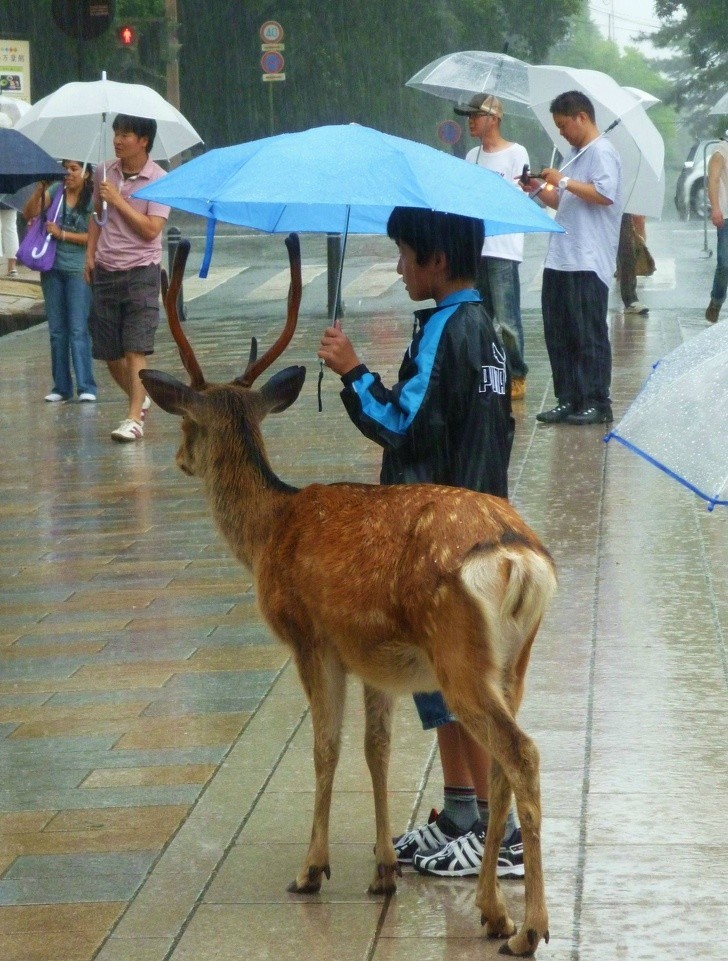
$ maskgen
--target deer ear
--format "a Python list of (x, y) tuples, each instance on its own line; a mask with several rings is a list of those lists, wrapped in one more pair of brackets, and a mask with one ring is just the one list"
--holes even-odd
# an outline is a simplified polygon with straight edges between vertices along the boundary
[(179, 415), (183, 414), (197, 405), (200, 396), (198, 392), (170, 375), (156, 370), (144, 369), (139, 375), (149, 396), (153, 399), (155, 403), (168, 413)]
[(268, 412), (277, 413), (283, 411), (293, 404), (299, 395), (305, 380), (306, 368), (301, 366), (292, 366), (281, 371), (272, 376), (260, 389), (260, 393), (267, 407)]

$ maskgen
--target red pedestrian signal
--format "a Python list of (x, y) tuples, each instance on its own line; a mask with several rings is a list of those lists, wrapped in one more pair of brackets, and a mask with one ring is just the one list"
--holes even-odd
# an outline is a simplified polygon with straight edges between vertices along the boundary
[(135, 45), (137, 40), (137, 33), (135, 28), (128, 24), (120, 26), (117, 30), (117, 37), (121, 46), (129, 48)]

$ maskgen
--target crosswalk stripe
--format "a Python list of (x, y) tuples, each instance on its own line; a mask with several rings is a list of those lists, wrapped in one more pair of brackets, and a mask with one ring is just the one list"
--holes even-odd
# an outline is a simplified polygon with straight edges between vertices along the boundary
[[(277, 273), (266, 281), (245, 295), (245, 300), (267, 301), (284, 300), (287, 296), (290, 283), (290, 270), (284, 270)], [(328, 269), (325, 265), (302, 265), (302, 282), (304, 287)]]
[[(651, 277), (638, 277), (639, 289), (650, 290), (676, 289), (676, 263), (674, 258), (655, 258), (656, 264), (656, 271)], [(543, 263), (534, 274), (527, 288), (529, 292), (537, 293), (541, 291), (543, 276)]]
[(646, 290), (676, 289), (676, 263), (674, 258), (656, 258), (656, 270), (654, 274), (649, 277), (638, 278), (639, 287)]
[(203, 279), (199, 278), (196, 274), (185, 278), (184, 283), (184, 297), (185, 301), (192, 301), (198, 297), (208, 293), (225, 283), (234, 277), (249, 269), (249, 265), (243, 267), (223, 268), (211, 270), (207, 278)]
[(391, 262), (374, 265), (363, 272), (347, 285), (343, 292), (344, 297), (352, 300), (357, 297), (375, 297), (381, 295), (397, 283), (400, 278)]

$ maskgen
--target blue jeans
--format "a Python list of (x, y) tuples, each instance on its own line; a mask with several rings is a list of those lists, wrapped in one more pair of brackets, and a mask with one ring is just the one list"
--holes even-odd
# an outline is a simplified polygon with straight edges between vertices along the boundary
[(43, 292), (50, 337), (53, 391), (66, 398), (73, 397), (73, 384), (71, 376), (71, 359), (75, 370), (77, 392), (96, 395), (97, 387), (94, 377), (88, 321), (91, 302), (91, 288), (86, 284), (82, 272), (55, 270), (41, 273), (41, 285)]
[(711, 299), (721, 304), (725, 301), (728, 287), (728, 223), (725, 223), (723, 227), (717, 229), (717, 237), (716, 266), (711, 293)]
[(415, 693), (413, 697), (424, 731), (439, 727), (456, 719), (449, 710), (443, 696), (439, 691), (427, 693)]
[(524, 378), (529, 370), (524, 359), (524, 337), (520, 305), (520, 288), (519, 265), (517, 261), (489, 256), (480, 258), (476, 286), (482, 298), (487, 312), (501, 329), (501, 337), (506, 354), (511, 376)]

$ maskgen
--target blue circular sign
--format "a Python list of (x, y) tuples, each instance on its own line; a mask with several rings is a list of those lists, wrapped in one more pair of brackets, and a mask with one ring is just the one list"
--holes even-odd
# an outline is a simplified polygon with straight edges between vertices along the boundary
[(438, 138), (443, 142), (449, 144), (457, 143), (461, 139), (462, 131), (460, 124), (453, 120), (446, 120), (438, 124), (437, 131)]
[(270, 74), (274, 74), (282, 72), (284, 65), (284, 58), (278, 51), (264, 53), (261, 59), (261, 67), (264, 73)]

